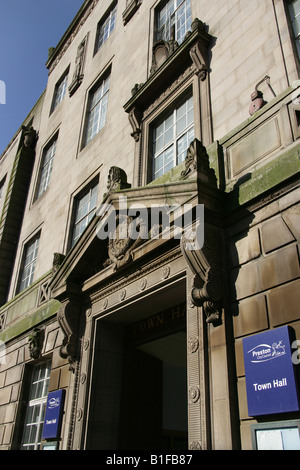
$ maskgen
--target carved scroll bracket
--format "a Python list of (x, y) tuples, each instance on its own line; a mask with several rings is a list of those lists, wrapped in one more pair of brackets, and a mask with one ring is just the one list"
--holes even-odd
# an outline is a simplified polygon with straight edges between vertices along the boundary
[(207, 62), (205, 58), (205, 52), (204, 52), (200, 42), (197, 42), (190, 50), (190, 56), (192, 60), (196, 70), (196, 74), (197, 74), (201, 81), (203, 81), (206, 79), (208, 71)]
[(216, 326), (221, 321), (222, 299), (223, 296), (221, 274), (221, 243), (219, 235), (217, 231), (209, 227), (205, 227), (204, 244), (201, 250), (193, 250), (187, 249), (188, 244), (183, 236), (181, 240), (181, 250), (186, 261), (194, 276), (193, 285), (191, 291), (191, 301), (195, 306), (202, 307), (205, 314), (207, 323), (211, 323)]
[[(208, 52), (208, 46), (207, 42), (201, 39), (194, 43), (190, 50), (190, 56), (193, 62), (196, 72), (202, 82), (206, 79), (208, 71), (208, 58), (207, 60)], [(200, 34), (200, 37), (203, 38), (203, 33), (205, 33), (206, 25), (202, 21), (197, 18), (196, 17), (191, 26), (192, 31), (198, 30)]]
[(71, 296), (67, 301), (63, 302), (62, 306), (59, 310), (57, 316), (58, 322), (62, 331), (64, 336), (60, 350), (60, 356), (65, 359), (68, 359), (70, 365), (68, 370), (75, 371), (76, 362), (78, 359), (79, 328), (80, 320), (80, 315), (81, 311), (79, 298), (76, 296)]
[(137, 143), (139, 141), (141, 132), (141, 125), (142, 115), (138, 108), (136, 107), (135, 107), (129, 112), (128, 117), (129, 121), (133, 131), (131, 135)]

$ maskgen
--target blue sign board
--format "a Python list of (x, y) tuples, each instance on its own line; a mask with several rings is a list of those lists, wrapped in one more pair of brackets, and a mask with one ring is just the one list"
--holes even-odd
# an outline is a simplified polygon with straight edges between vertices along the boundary
[(249, 416), (254, 416), (297, 411), (299, 410), (299, 400), (297, 386), (297, 379), (295, 373), (295, 367), (292, 361), (291, 343), (293, 330), (289, 326), (285, 326), (247, 337), (243, 339), (243, 344), (246, 382), (248, 409)]
[(60, 433), (62, 416), (64, 405), (65, 390), (62, 389), (49, 393), (47, 399), (47, 403), (45, 415), (42, 439), (55, 439), (59, 438)]

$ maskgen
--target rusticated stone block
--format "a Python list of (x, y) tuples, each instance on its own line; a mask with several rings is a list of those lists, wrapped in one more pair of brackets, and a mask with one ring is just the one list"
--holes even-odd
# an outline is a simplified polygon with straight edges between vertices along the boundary
[(285, 245), (295, 240), (294, 237), (287, 226), (283, 219), (280, 216), (269, 220), (263, 223), (261, 229), (261, 233), (263, 252), (268, 253)]
[(298, 203), (297, 205), (290, 208), (283, 213), (283, 218), (290, 230), (296, 238), (300, 239), (300, 206)]
[(256, 228), (244, 233), (237, 239), (233, 240), (230, 247), (230, 253), (232, 265), (234, 267), (241, 265), (251, 260), (259, 257), (261, 253), (260, 248), (259, 236), (258, 229)]
[(19, 365), (9, 370), (9, 372), (7, 373), (5, 385), (9, 385), (20, 381), (22, 376), (22, 365)]
[(4, 405), (9, 403), (10, 402), (11, 392), (11, 387), (6, 387), (0, 390), (0, 405)]
[(232, 272), (232, 281), (234, 290), (233, 294), (237, 300), (238, 300), (263, 291), (297, 278), (300, 274), (297, 246), (289, 246), (270, 254), (265, 257), (262, 257), (247, 264)]
[(233, 317), (234, 327), (234, 333), (235, 337), (237, 337), (255, 333), (256, 332), (268, 328), (268, 323), (266, 306), (265, 297), (264, 295), (258, 295), (244, 300), (240, 302), (237, 307), (238, 311), (237, 315)]
[(300, 319), (300, 312), (299, 308), (300, 302), (300, 279), (282, 286), (277, 287), (267, 294), (267, 300), (269, 312), (270, 322), (271, 326), (276, 326), (283, 323), (294, 321)]

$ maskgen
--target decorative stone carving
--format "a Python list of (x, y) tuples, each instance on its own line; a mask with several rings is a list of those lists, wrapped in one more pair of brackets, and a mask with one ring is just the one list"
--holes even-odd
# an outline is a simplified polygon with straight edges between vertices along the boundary
[(52, 275), (54, 275), (59, 269), (63, 262), (65, 258), (65, 255), (58, 253), (54, 253), (53, 257), (52, 270)]
[(198, 351), (199, 345), (199, 339), (196, 337), (190, 337), (188, 341), (188, 351), (193, 354), (194, 353)]
[(34, 328), (28, 339), (30, 357), (33, 359), (37, 359), (40, 357), (42, 350), (44, 338), (44, 330), (38, 328)]
[(138, 142), (140, 137), (141, 131), (141, 119), (142, 117), (140, 112), (137, 107), (135, 107), (129, 112), (128, 117), (129, 121), (133, 131), (131, 135), (137, 143)]
[(221, 317), (221, 308), (223, 292), (222, 293), (221, 270), (221, 252), (220, 239), (218, 233), (211, 228), (205, 226), (204, 244), (201, 250), (190, 250), (186, 249), (184, 235), (181, 240), (181, 249), (189, 267), (194, 275), (194, 281), (191, 296), (192, 302), (197, 306), (202, 306), (208, 323), (218, 324)]
[(67, 359), (70, 365), (68, 370), (75, 372), (75, 365), (78, 358), (78, 352), (79, 334), (78, 334), (80, 314), (80, 302), (75, 298), (65, 303), (59, 310), (57, 316), (58, 322), (63, 332), (64, 337), (60, 351), (60, 356), (65, 359)]
[(32, 149), (34, 150), (36, 145), (37, 139), (37, 133), (34, 129), (33, 127), (28, 128), (24, 126), (23, 125), (24, 137), (24, 146), (27, 148)]
[(192, 441), (194, 442), (190, 443), (189, 450), (202, 450), (200, 443), (196, 441)]
[(200, 391), (198, 387), (196, 386), (192, 386), (189, 390), (189, 396), (190, 400), (192, 403), (196, 403), (199, 400), (200, 396)]
[(83, 417), (83, 412), (82, 408), (80, 408), (77, 410), (76, 417), (77, 421), (81, 421)]
[[(49, 70), (49, 76), (60, 61), (63, 56), (70, 46), (75, 38), (82, 28), (94, 9), (98, 5), (99, 0), (92, 0), (89, 5), (87, 5), (84, 13), (81, 20), (74, 26), (73, 30), (71, 30), (69, 35), (61, 49), (58, 50), (56, 55), (56, 49), (52, 48), (52, 52), (50, 56), (46, 65)], [(52, 56), (56, 58), (51, 61)]]
[(87, 377), (85, 372), (83, 372), (80, 377), (80, 383), (83, 385), (86, 381), (86, 379)]
[(120, 300), (123, 301), (126, 297), (126, 289), (122, 289), (120, 292)]
[(206, 149), (203, 145), (198, 139), (194, 139), (191, 143), (187, 151), (185, 162), (185, 168), (181, 174), (181, 179), (185, 179), (195, 175), (195, 172), (197, 172), (197, 176), (199, 180), (213, 186), (217, 186), (217, 179), (214, 170), (210, 168), (209, 159)]
[(142, 241), (140, 235), (136, 240), (131, 231), (133, 228), (132, 224), (134, 219), (126, 214), (118, 214), (116, 220), (116, 230), (110, 235), (108, 245), (108, 254), (110, 259), (114, 265), (114, 269), (119, 268), (130, 261), (131, 261), (132, 257), (132, 250), (136, 248)]
[(170, 268), (169, 266), (165, 266), (162, 271), (162, 275), (163, 279), (167, 279), (169, 277), (170, 273)]
[(174, 38), (174, 31), (173, 31), (171, 36), (171, 40), (169, 41), (160, 40), (155, 43), (153, 47), (152, 56), (152, 63), (150, 71), (150, 75), (151, 75), (157, 71), (158, 69), (179, 46), (177, 42)]
[(81, 84), (83, 80), (84, 75), (83, 72), (85, 57), (87, 41), (88, 36), (86, 36), (83, 40), (78, 47), (76, 60), (76, 64), (72, 82), (68, 89), (69, 91), (69, 95), (72, 96)]
[(131, 186), (127, 181), (127, 176), (125, 171), (118, 167), (114, 166), (110, 168), (107, 183), (107, 188), (108, 192), (104, 194), (104, 199), (106, 199), (109, 195), (110, 194), (118, 190), (122, 190), (130, 188)]
[(126, 8), (122, 15), (123, 20), (123, 24), (126, 25), (127, 23), (139, 8), (142, 2), (142, 0), (128, 0), (127, 3)]

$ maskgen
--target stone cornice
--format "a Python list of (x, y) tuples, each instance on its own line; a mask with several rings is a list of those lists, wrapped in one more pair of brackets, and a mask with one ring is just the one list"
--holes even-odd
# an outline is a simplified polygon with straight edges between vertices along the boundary
[(49, 71), (49, 76), (57, 65), (85, 23), (94, 9), (98, 5), (99, 0), (86, 0), (80, 9), (70, 25), (61, 39), (49, 57), (47, 63), (46, 61), (46, 66)]

